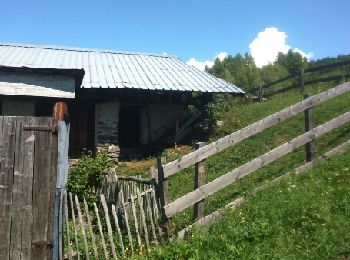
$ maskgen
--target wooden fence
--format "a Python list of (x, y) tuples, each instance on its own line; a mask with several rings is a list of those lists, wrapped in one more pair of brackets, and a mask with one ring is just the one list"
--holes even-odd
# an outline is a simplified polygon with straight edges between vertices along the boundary
[(55, 137), (55, 130), (52, 118), (18, 117), (14, 117), (0, 116), (0, 237), (0, 259), (51, 259), (52, 255), (54, 214), (54, 201), (56, 174), (56, 168), (55, 153), (52, 149)]
[[(200, 144), (195, 151), (175, 161), (165, 164), (165, 158), (158, 158), (158, 192), (160, 197), (162, 218), (162, 226), (166, 235), (171, 236), (171, 217), (175, 214), (193, 205), (195, 210), (194, 217), (198, 219), (204, 216), (204, 211), (203, 200), (207, 197), (246, 176), (264, 166), (291, 152), (306, 144), (307, 157), (307, 161), (313, 160), (313, 141), (319, 137), (338, 127), (350, 122), (350, 112), (345, 113), (315, 128), (312, 128), (312, 107), (350, 91), (350, 83), (343, 84), (311, 97), (306, 96), (304, 100), (252, 124), (246, 127), (207, 145)], [(205, 171), (204, 160), (208, 157), (218, 153), (223, 150), (245, 139), (296, 115), (305, 110), (305, 133), (278, 147), (233, 170), (206, 184), (205, 183)], [(172, 202), (168, 203), (168, 178), (182, 170), (195, 164), (195, 190), (179, 198)]]
[[(323, 77), (311, 80), (305, 80), (305, 74), (310, 73), (323, 71), (328, 69), (337, 68), (345, 66), (350, 65), (350, 59), (345, 61), (336, 62), (334, 63), (305, 69), (301, 69), (299, 73), (291, 74), (287, 76), (272, 82), (265, 84), (263, 84), (258, 87), (249, 90), (248, 93), (254, 94), (258, 96), (258, 100), (262, 100), (263, 96), (267, 97), (275, 95), (279, 93), (286, 92), (293, 89), (299, 89), (303, 93), (306, 85), (314, 84), (316, 83), (325, 82), (336, 81), (336, 80), (345, 82), (346, 80), (350, 78), (350, 74), (345, 72), (341, 74), (325, 77)], [(268, 94), (265, 93), (265, 91), (273, 88), (277, 85), (288, 81), (289, 80), (293, 80), (297, 82), (292, 84), (286, 87), (279, 88), (275, 90)]]
[(66, 230), (60, 234), (60, 241), (65, 240), (62, 258), (67, 259), (79, 259), (80, 257), (86, 259), (114, 259), (130, 257), (134, 254), (139, 254), (144, 253), (152, 244), (156, 244), (162, 240), (162, 234), (159, 225), (159, 215), (158, 204), (153, 186), (148, 184), (147, 180), (137, 177), (122, 177), (118, 178), (115, 174), (109, 174), (108, 180), (109, 188), (104, 190), (107, 195), (101, 194), (98, 203), (88, 203), (84, 198), (81, 200), (75, 195), (70, 193), (62, 195), (62, 207), (61, 211), (65, 211), (65, 219), (61, 221), (62, 225), (61, 230)]

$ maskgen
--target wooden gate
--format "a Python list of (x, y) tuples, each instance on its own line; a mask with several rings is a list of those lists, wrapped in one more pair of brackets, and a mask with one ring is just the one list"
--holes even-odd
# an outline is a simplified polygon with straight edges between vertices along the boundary
[(0, 116), (0, 259), (51, 259), (53, 244), (54, 213), (56, 174), (57, 135), (52, 118), (42, 117), (14, 117)]

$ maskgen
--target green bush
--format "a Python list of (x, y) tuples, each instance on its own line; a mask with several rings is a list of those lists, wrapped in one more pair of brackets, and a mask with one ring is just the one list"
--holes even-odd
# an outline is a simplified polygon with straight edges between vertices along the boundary
[(69, 170), (67, 187), (68, 191), (78, 196), (79, 200), (85, 198), (89, 205), (96, 201), (98, 196), (97, 193), (98, 189), (101, 187), (101, 183), (103, 178), (112, 164), (110, 160), (106, 154), (98, 154), (94, 157), (91, 152), (87, 152), (87, 153), (82, 155), (82, 156), (78, 161), (76, 165), (72, 166)]

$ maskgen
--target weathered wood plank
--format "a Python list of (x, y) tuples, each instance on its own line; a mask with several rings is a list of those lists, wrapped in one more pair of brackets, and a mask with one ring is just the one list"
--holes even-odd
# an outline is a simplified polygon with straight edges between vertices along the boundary
[(132, 213), (134, 221), (135, 230), (137, 237), (137, 241), (139, 250), (141, 250), (142, 246), (142, 244), (139, 230), (139, 226), (137, 218), (136, 209), (135, 205), (134, 200), (135, 199), (131, 198), (131, 203)]
[[(205, 162), (204, 160), (202, 161), (195, 164), (194, 187), (194, 189), (197, 189), (205, 184)], [(194, 204), (194, 220), (203, 218), (204, 216), (204, 200)], [(196, 149), (198, 149), (204, 146), (206, 144), (202, 142), (200, 142), (196, 144)]]
[[(77, 233), (76, 220), (75, 216), (74, 205), (72, 195), (72, 193), (69, 193), (69, 200), (71, 208), (71, 215), (74, 231), (74, 237), (76, 249), (76, 252), (80, 252), (79, 247), (79, 243)], [(77, 255), (78, 259), (80, 259), (80, 254)]]
[[(23, 141), (23, 158), (22, 162), (23, 164), (22, 168), (23, 172), (23, 181), (22, 186), (23, 198), (22, 196), (23, 203), (21, 223), (22, 229), (22, 245), (21, 260), (27, 260), (31, 259), (31, 243), (32, 239), (31, 237), (33, 220), (32, 207), (32, 196), (33, 184), (34, 162), (34, 149), (35, 137), (33, 131), (26, 131), (22, 133)], [(28, 127), (37, 123), (33, 117), (27, 117), (25, 123)]]
[(151, 205), (152, 201), (151, 198), (151, 193), (144, 195), (146, 207), (147, 214), (149, 218), (151, 226), (152, 235), (153, 241), (157, 243), (158, 242), (157, 239), (156, 231), (154, 222), (155, 216), (154, 217), (152, 212)]
[(140, 211), (141, 221), (142, 225), (143, 225), (145, 241), (146, 242), (146, 246), (149, 247), (149, 238), (148, 231), (146, 223), (146, 219), (145, 215), (143, 202), (142, 198), (140, 194), (139, 188), (136, 188), (136, 190), (138, 197), (138, 202)]
[(102, 227), (100, 218), (98, 209), (95, 202), (93, 203), (94, 207), (95, 213), (97, 220), (99, 232), (101, 240), (101, 244), (103, 248), (105, 259), (109, 259), (108, 251), (107, 250)]
[(105, 199), (104, 195), (102, 193), (100, 197), (101, 199), (101, 203), (104, 211), (106, 223), (107, 225), (107, 233), (109, 238), (111, 250), (112, 252), (113, 259), (117, 259), (116, 250), (115, 251), (115, 246), (114, 242), (112, 229), (109, 216), (108, 209)]
[(350, 91), (350, 83), (345, 83), (321, 93), (313, 96), (273, 114), (242, 129), (222, 138), (199, 149), (165, 165), (162, 168), (164, 172), (164, 177), (167, 178), (175, 173), (219, 152), (243, 140), (283, 121), (307, 109)]
[(85, 252), (85, 256), (87, 260), (89, 260), (89, 250), (86, 236), (85, 229), (85, 223), (83, 221), (82, 214), (79, 201), (77, 195), (75, 195), (75, 202), (78, 213), (78, 219), (81, 231), (83, 238)]
[[(54, 206), (54, 190), (51, 186), (52, 181), (51, 166), (51, 140), (52, 134), (51, 132), (35, 131), (35, 145), (33, 191), (33, 216), (32, 243), (39, 241), (52, 241), (52, 234), (48, 234), (49, 227), (53, 222), (53, 218), (51, 219), (50, 209)], [(51, 259), (52, 255), (52, 248), (45, 245), (32, 245), (32, 259)], [(36, 118), (36, 122), (38, 126), (52, 126), (52, 118)]]
[(112, 204), (112, 213), (114, 220), (116, 229), (118, 234), (120, 247), (122, 252), (123, 257), (126, 257), (125, 252), (123, 241), (122, 235), (119, 225), (118, 217), (116, 212), (116, 208), (115, 205)]
[(72, 258), (70, 254), (72, 253), (71, 241), (70, 236), (69, 219), (68, 215), (69, 215), (68, 207), (68, 203), (67, 194), (68, 193), (64, 192), (64, 204), (65, 216), (66, 232), (67, 248), (68, 260), (71, 260)]
[(226, 174), (203, 186), (166, 205), (164, 208), (166, 216), (170, 217), (176, 213), (181, 211), (186, 208), (201, 200), (227, 186), (249, 174), (266, 165), (285, 155), (301, 146), (338, 127), (346, 123), (350, 122), (350, 111), (341, 115), (315, 128), (308, 132), (303, 134), (284, 144), (264, 154), (241, 166)]
[(83, 201), (84, 205), (85, 214), (87, 218), (87, 221), (89, 230), (91, 237), (93, 250), (95, 259), (98, 259), (98, 251), (96, 245), (96, 240), (95, 235), (93, 231), (91, 220), (87, 203), (84, 197)]
[(10, 235), (11, 239), (10, 244), (10, 259), (16, 260), (21, 258), (22, 232), (21, 222), (22, 214), (22, 209), (24, 206), (22, 197), (29, 194), (23, 194), (22, 188), (23, 186), (23, 173), (24, 147), (22, 137), (23, 132), (22, 127), (26, 121), (24, 117), (15, 117), (16, 124), (15, 135), (15, 141), (14, 164), (13, 180), (12, 189), (12, 201), (10, 210), (11, 212), (11, 231)]
[(16, 121), (11, 117), (4, 117), (3, 119), (2, 146), (1, 154), (0, 185), (0, 201), (1, 205), (0, 210), (0, 259), (9, 259), (10, 255), (11, 216), (12, 196), (12, 188), (14, 171), (15, 141), (15, 135)]
[(127, 229), (127, 231), (129, 242), (130, 247), (132, 255), (134, 252), (133, 239), (132, 237), (130, 228), (129, 223), (128, 213), (125, 206), (124, 199), (123, 191), (121, 189), (120, 191), (120, 195), (122, 208), (124, 213), (125, 224)]

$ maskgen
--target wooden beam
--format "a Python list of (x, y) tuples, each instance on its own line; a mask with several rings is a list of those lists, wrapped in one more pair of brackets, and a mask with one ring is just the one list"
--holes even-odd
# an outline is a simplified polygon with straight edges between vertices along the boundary
[(233, 133), (222, 138), (201, 148), (178, 159), (163, 166), (164, 174), (165, 178), (166, 178), (188, 167), (233, 145), (264, 130), (290, 118), (307, 109), (350, 91), (350, 83), (346, 83), (328, 90), (317, 95), (315, 95), (282, 110)]
[(331, 120), (326, 123), (315, 128), (308, 132), (303, 134), (280, 146), (260, 156), (245, 164), (201, 187), (166, 205), (165, 205), (164, 209), (166, 217), (168, 218), (199, 201), (222, 189), (262, 167), (293, 151), (311, 141), (350, 121), (350, 112), (348, 112)]

